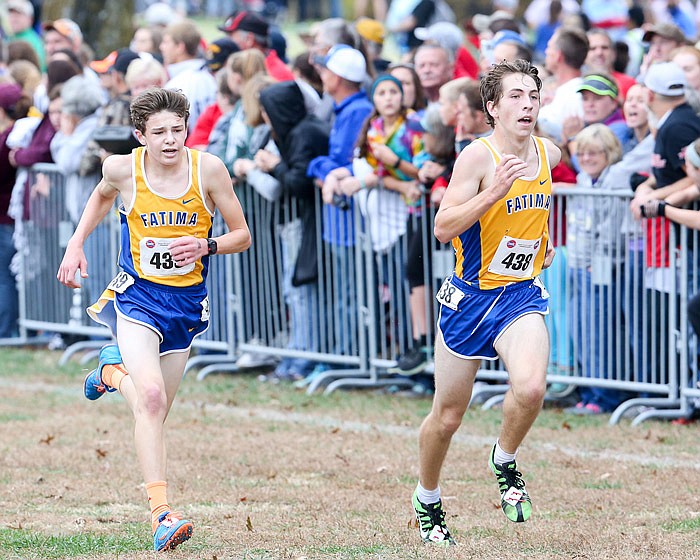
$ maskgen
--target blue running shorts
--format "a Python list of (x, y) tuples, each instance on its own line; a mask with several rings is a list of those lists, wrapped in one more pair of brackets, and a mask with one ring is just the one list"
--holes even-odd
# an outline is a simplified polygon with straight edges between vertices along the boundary
[[(209, 303), (205, 283), (185, 288), (166, 286), (139, 279), (134, 279), (133, 283), (120, 292), (109, 288), (105, 290), (98, 301), (86, 310), (92, 319), (110, 328), (113, 335), (117, 336), (116, 322), (117, 314), (133, 322), (144, 325), (157, 333), (160, 339), (160, 354), (188, 351), (195, 337), (206, 331), (209, 325)], [(114, 288), (116, 279), (130, 276), (122, 272), (109, 285)], [(120, 290), (118, 281), (115, 289)]]
[(496, 342), (509, 325), (519, 318), (530, 313), (549, 314), (548, 301), (549, 295), (539, 278), (515, 283), (499, 288), (484, 290), (471, 286), (452, 274), (445, 280), (436, 297), (441, 304), (438, 321), (438, 328), (448, 350), (460, 358), (494, 360), (498, 358), (495, 348)]

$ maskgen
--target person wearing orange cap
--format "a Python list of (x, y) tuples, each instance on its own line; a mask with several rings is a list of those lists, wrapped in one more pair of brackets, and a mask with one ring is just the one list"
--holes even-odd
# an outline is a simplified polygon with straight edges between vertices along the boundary
[(107, 93), (112, 89), (113, 77), (109, 71), (112, 66), (117, 55), (117, 51), (111, 51), (104, 59), (91, 61), (88, 66), (99, 76), (100, 84)]
[(58, 50), (65, 49), (78, 53), (82, 45), (83, 37), (81, 30), (77, 23), (70, 19), (66, 18), (62, 18), (54, 21), (45, 22), (42, 26), (44, 31), (44, 47), (48, 58)]

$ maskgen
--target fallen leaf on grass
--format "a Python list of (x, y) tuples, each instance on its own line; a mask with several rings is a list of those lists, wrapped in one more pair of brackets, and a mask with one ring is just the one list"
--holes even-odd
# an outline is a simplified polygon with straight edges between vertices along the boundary
[(338, 453), (334, 456), (338, 459), (341, 460), (344, 464), (349, 465), (349, 460), (344, 456)]
[(251, 532), (254, 530), (250, 516), (247, 516), (246, 521), (246, 529)]
[(50, 445), (53, 440), (54, 438), (55, 440), (55, 436), (51, 435), (47, 435), (46, 438), (40, 440), (40, 443), (47, 445)]

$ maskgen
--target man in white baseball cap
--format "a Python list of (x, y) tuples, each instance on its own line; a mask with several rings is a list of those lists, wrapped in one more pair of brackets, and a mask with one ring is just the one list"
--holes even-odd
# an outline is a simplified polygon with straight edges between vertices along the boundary
[(644, 78), (644, 85), (654, 93), (663, 96), (677, 98), (684, 96), (687, 85), (685, 74), (681, 67), (672, 62), (664, 62), (651, 65)]
[[(321, 190), (323, 202), (323, 228), (324, 254), (330, 256), (338, 270), (347, 271), (352, 259), (355, 242), (354, 217), (355, 208), (352, 197), (345, 196), (341, 187), (341, 181), (351, 175), (354, 150), (365, 121), (373, 111), (373, 106), (362, 86), (366, 73), (366, 60), (360, 51), (346, 45), (339, 44), (332, 47), (325, 56), (315, 56), (312, 61), (317, 65), (325, 94), (332, 98), (334, 118), (329, 137), (328, 154), (319, 156), (311, 160), (307, 169), (307, 174)], [(349, 282), (336, 296), (333, 305), (327, 308), (327, 324), (336, 326), (331, 334), (333, 351), (338, 354), (347, 353), (347, 334), (357, 327), (357, 299), (353, 283)]]
[[(326, 69), (337, 76), (355, 84), (360, 84), (365, 81), (367, 73), (366, 61), (361, 52), (346, 45), (339, 44), (334, 46), (324, 57), (314, 57), (314, 63), (321, 67)], [(321, 76), (323, 80), (323, 72)]]

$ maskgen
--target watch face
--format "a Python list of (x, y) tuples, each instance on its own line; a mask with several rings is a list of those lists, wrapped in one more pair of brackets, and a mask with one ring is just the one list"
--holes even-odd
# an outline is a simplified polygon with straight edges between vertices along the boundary
[(212, 239), (208, 239), (207, 241), (208, 245), (208, 254), (211, 255), (216, 254), (217, 250), (217, 243), (216, 241)]

